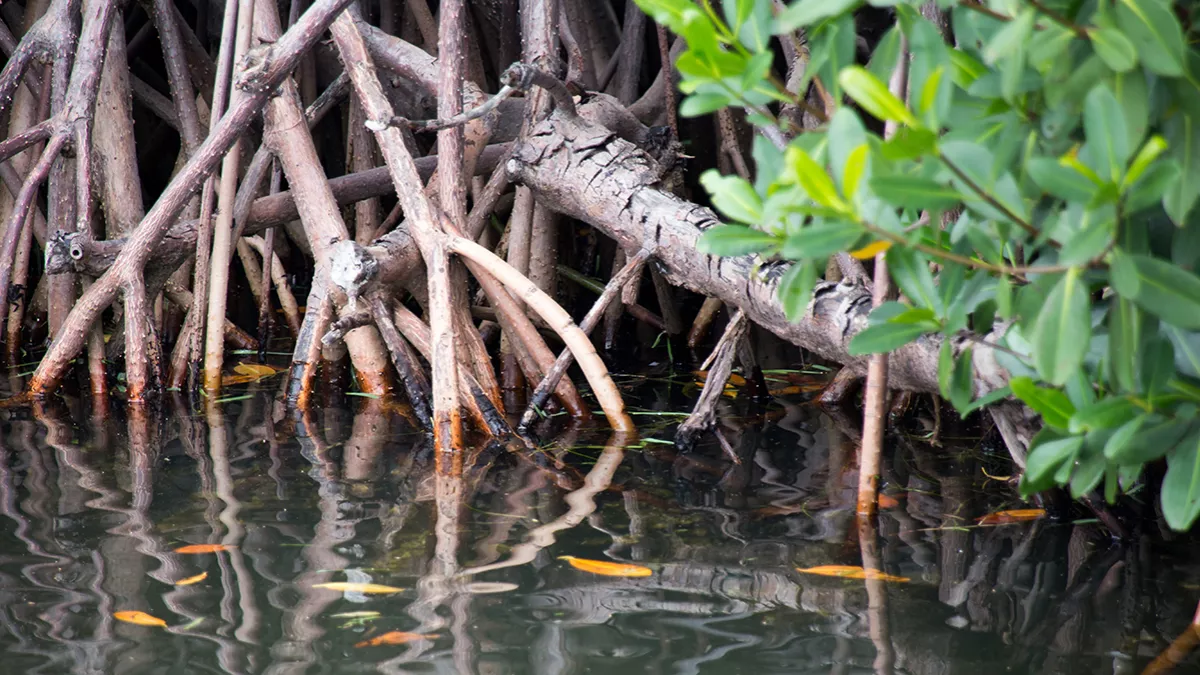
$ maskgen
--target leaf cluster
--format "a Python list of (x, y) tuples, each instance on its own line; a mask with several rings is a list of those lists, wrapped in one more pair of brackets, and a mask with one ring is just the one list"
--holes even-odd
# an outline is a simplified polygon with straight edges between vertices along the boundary
[[(777, 286), (789, 319), (800, 320), (829, 257), (844, 252), (863, 259), (884, 255), (903, 298), (876, 308), (849, 346), (853, 354), (888, 352), (931, 334), (943, 338), (938, 378), (943, 395), (963, 414), (996, 399), (1013, 395), (1041, 414), (1044, 427), (1032, 443), (1021, 488), (1027, 493), (1062, 484), (1078, 497), (1100, 489), (1110, 501), (1137, 484), (1145, 464), (1166, 458), (1168, 468), (1161, 492), (1163, 512), (1171, 528), (1188, 529), (1200, 515), (1200, 217), (1200, 53), (1194, 47), (1196, 31), (1169, 0), (937, 0), (952, 22), (951, 41), (918, 11), (920, 0), (797, 0), (778, 13), (770, 0), (635, 0), (643, 10), (686, 40), (689, 49), (677, 60), (685, 94), (680, 114), (698, 116), (729, 106), (741, 108), (758, 129), (753, 148), (755, 181), (708, 172), (700, 179), (728, 224), (708, 230), (699, 244), (710, 254), (777, 256), (794, 262)], [(867, 4), (890, 7), (895, 19), (864, 64), (856, 61), (856, 10)], [(794, 130), (778, 116), (781, 106), (805, 106), (812, 86), (820, 86), (835, 104), (818, 129)], [(985, 343), (1012, 377), (1009, 387), (977, 398), (973, 353)], [(775, 71), (777, 46), (802, 44), (803, 75), (790, 90)], [(893, 94), (887, 84), (898, 67), (907, 67), (907, 90)], [(886, 137), (879, 131), (885, 122), (896, 129)]]

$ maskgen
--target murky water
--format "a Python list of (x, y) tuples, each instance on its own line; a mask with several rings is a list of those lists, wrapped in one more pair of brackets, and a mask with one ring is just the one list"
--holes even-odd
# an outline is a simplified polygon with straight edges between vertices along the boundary
[[(428, 441), (376, 400), (350, 399), (350, 408), (293, 418), (262, 391), (224, 406), (224, 415), (191, 417), (173, 412), (147, 426), (126, 419), (97, 425), (63, 407), (0, 413), (0, 667), (2, 673), (753, 673), (1137, 673), (1189, 623), (1200, 593), (1200, 569), (1194, 544), (1146, 535), (1118, 547), (1088, 521), (1046, 520), (991, 527), (974, 524), (985, 513), (1018, 506), (1014, 492), (993, 480), (1006, 469), (972, 444), (936, 453), (917, 441), (898, 441), (884, 475), (887, 496), (876, 533), (860, 533), (852, 516), (854, 439), (803, 400), (775, 403), (748, 417), (725, 419), (721, 433), (735, 464), (711, 436), (692, 454), (665, 444), (679, 415), (645, 414), (645, 438), (631, 442), (595, 428), (567, 429), (537, 449), (478, 448), (462, 481), (437, 480)], [(867, 581), (799, 574), (796, 567), (865, 564), (909, 581)], [(613, 578), (576, 569), (559, 556), (643, 565), (651, 576)], [(645, 411), (682, 409), (682, 395), (652, 382), (640, 402)], [(314, 587), (327, 582), (375, 583), (404, 589), (379, 595)], [(137, 610), (162, 620), (166, 626), (123, 624), (113, 613)], [(224, 550), (193, 555), (175, 552), (188, 544), (223, 544)], [(1176, 672), (1200, 672), (1192, 658)]]

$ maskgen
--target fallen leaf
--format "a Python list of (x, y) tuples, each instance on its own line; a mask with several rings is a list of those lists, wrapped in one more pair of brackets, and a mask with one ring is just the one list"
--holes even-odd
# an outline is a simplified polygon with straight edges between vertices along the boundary
[(377, 636), (373, 638), (356, 643), (354, 647), (366, 647), (390, 645), (398, 645), (424, 639), (435, 639), (441, 636), (437, 634), (424, 634), (396, 631), (391, 631)]
[(560, 556), (559, 559), (564, 560), (577, 569), (599, 575), (622, 577), (649, 577), (654, 573), (650, 568), (638, 565), (577, 558), (573, 556)]
[(372, 619), (381, 616), (380, 612), (374, 611), (355, 611), (351, 612), (347, 612), (330, 615), (334, 618)]
[(878, 494), (878, 507), (884, 509), (898, 508), (900, 504), (899, 500), (895, 497), (885, 494)]
[(233, 367), (234, 372), (243, 375), (258, 378), (268, 377), (277, 373), (280, 369), (264, 364), (248, 363), (242, 362)]
[(142, 626), (148, 626), (167, 627), (166, 621), (141, 611), (124, 611), (116, 612), (112, 615), (118, 620), (124, 622)]
[(909, 582), (910, 578), (891, 575), (875, 570), (857, 566), (837, 565), (825, 565), (809, 568), (797, 568), (797, 571), (802, 573), (851, 579), (869, 579), (896, 582)]
[(197, 575), (185, 578), (175, 582), (174, 586), (188, 586), (202, 581), (208, 577), (207, 572), (203, 572)]
[(366, 594), (384, 594), (397, 593), (404, 589), (385, 585), (369, 583), (343, 582), (328, 582), (328, 583), (313, 584), (313, 588), (319, 588), (342, 592), (356, 592)]
[(195, 544), (188, 545), (175, 549), (174, 553), (185, 554), (202, 554), (215, 553), (229, 550), (236, 547), (231, 545), (217, 544)]
[(873, 259), (878, 254), (886, 251), (892, 246), (891, 242), (884, 240), (878, 240), (861, 248), (851, 252), (850, 255), (854, 258), (861, 260)]
[(1036, 520), (1044, 517), (1046, 514), (1044, 509), (1036, 508), (1032, 509), (1020, 509), (1000, 511), (988, 514), (978, 519), (976, 524), (983, 525), (1001, 525)]
[(514, 591), (520, 587), (516, 584), (505, 582), (470, 582), (464, 588), (465, 591), (472, 594), (493, 594)]

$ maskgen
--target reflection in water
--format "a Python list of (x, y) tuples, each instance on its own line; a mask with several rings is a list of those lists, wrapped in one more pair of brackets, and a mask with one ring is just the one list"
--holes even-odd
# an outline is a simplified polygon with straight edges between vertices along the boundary
[[(353, 409), (292, 413), (261, 393), (197, 416), (130, 410), (122, 421), (94, 422), (61, 402), (2, 414), (0, 428), (0, 673), (629, 673), (1138, 673), (1190, 624), (1200, 572), (1192, 544), (1138, 532), (1116, 545), (1092, 522), (1040, 521), (996, 527), (976, 527), (978, 517), (1016, 502), (1008, 488), (985, 490), (987, 453), (967, 447), (938, 452), (900, 438), (883, 469), (885, 492), (896, 501), (871, 523), (853, 518), (855, 431), (806, 404), (775, 405), (757, 421), (722, 420), (723, 442), (681, 454), (671, 445), (609, 435), (605, 430), (569, 428), (540, 448), (495, 445), (476, 449), (460, 479), (435, 475), (431, 445), (388, 405), (365, 398)], [(798, 575), (795, 567), (859, 565), (912, 579), (907, 584)], [(564, 555), (650, 566), (649, 578), (592, 576), (557, 559)], [(327, 581), (386, 584), (406, 589), (395, 596), (314, 588)], [(166, 629), (119, 623), (112, 613), (137, 610), (166, 620)], [(395, 645), (354, 647), (391, 630), (430, 636)], [(175, 551), (186, 544), (223, 544), (221, 552), (188, 556)], [(1193, 655), (1172, 672), (1198, 672)], [(670, 438), (670, 426), (647, 430), (647, 435)], [(208, 577), (192, 586), (175, 583), (204, 572)]]

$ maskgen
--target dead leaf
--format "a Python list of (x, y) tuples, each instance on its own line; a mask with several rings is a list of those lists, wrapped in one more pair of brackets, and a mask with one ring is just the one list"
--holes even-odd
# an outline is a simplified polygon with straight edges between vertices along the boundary
[(387, 594), (400, 592), (404, 589), (385, 585), (368, 583), (344, 582), (329, 582), (312, 585), (314, 588), (318, 588), (342, 592), (356, 592), (366, 594)]
[(175, 586), (186, 586), (195, 584), (206, 579), (208, 575), (206, 571), (199, 574), (182, 579), (174, 583)]
[(882, 493), (878, 495), (878, 507), (884, 509), (898, 508), (900, 504), (899, 500), (895, 497)]
[(649, 577), (654, 573), (650, 568), (638, 565), (577, 558), (573, 556), (560, 556), (559, 559), (564, 560), (577, 569), (599, 575), (621, 577)]
[(520, 587), (516, 584), (505, 582), (473, 582), (466, 584), (464, 589), (467, 593), (476, 594), (491, 594), (508, 592), (516, 590)]
[(174, 553), (183, 554), (204, 554), (221, 552), (236, 548), (236, 546), (220, 544), (195, 544), (188, 545), (175, 549)]
[(880, 571), (857, 566), (837, 565), (826, 565), (808, 568), (797, 568), (797, 572), (822, 576), (838, 577), (850, 579), (867, 579), (897, 582), (909, 582), (909, 578), (887, 574)]
[(149, 626), (166, 627), (167, 623), (162, 619), (153, 616), (144, 612), (143, 611), (120, 611), (113, 614), (114, 618), (120, 621), (142, 626)]
[(1036, 508), (1032, 509), (1020, 509), (999, 511), (985, 515), (977, 520), (977, 524), (990, 526), (1010, 524), (1035, 520), (1043, 518), (1046, 514), (1044, 509)]
[(272, 376), (281, 370), (267, 364), (248, 363), (242, 362), (233, 367), (234, 372), (243, 375), (258, 378), (262, 378)]
[(396, 631), (390, 631), (372, 638), (356, 643), (355, 648), (404, 644), (418, 640), (439, 638), (440, 634), (424, 634)]
[(890, 241), (882, 240), (878, 240), (849, 253), (853, 257), (860, 260), (872, 259), (878, 254), (887, 251), (892, 245)]

